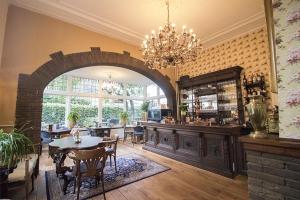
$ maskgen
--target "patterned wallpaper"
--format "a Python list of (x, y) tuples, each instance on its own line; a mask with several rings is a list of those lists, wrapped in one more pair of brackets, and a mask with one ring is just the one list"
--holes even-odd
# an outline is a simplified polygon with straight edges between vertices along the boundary
[(278, 79), (278, 92), (280, 129), (280, 137), (287, 138), (300, 139), (300, 0), (273, 0), (273, 10), (275, 27), (276, 45), (276, 56)]
[[(245, 69), (242, 73), (242, 77), (245, 72), (246, 77), (252, 74), (257, 73), (264, 73), (267, 84), (267, 89), (268, 95), (270, 90), (269, 85), (269, 56), (268, 39), (266, 27), (261, 27), (261, 28), (237, 37), (209, 48), (205, 48), (200, 52), (200, 56), (196, 62), (190, 63), (180, 68), (179, 77), (184, 75), (188, 75), (192, 77), (211, 72), (227, 68), (238, 65)], [(268, 104), (271, 104), (270, 99), (268, 99)]]

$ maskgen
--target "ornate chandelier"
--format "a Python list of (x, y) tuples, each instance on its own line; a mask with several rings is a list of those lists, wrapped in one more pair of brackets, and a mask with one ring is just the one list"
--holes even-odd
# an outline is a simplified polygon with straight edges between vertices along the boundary
[(116, 84), (113, 80), (112, 82), (112, 77), (110, 73), (109, 72), (108, 79), (108, 80), (103, 81), (102, 89), (106, 91), (108, 94), (112, 94), (112, 93), (115, 88), (115, 84)]
[(152, 69), (158, 69), (177, 66), (179, 64), (184, 64), (191, 61), (195, 61), (197, 57), (197, 50), (201, 48), (199, 41), (191, 28), (188, 32), (185, 26), (182, 27), (182, 31), (180, 34), (176, 33), (175, 25), (173, 22), (171, 25), (169, 18), (169, 2), (170, 1), (166, 0), (167, 12), (167, 24), (163, 27), (160, 26), (157, 35), (154, 30), (153, 30), (150, 36), (146, 35), (144, 40), (142, 44), (142, 51), (145, 62), (148, 67)]

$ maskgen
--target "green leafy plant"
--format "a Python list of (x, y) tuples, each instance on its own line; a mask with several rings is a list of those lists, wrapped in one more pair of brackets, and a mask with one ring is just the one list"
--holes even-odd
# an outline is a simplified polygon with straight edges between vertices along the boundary
[(179, 107), (180, 111), (186, 112), (187, 110), (188, 112), (188, 105), (186, 103), (182, 103), (182, 105), (181, 103)]
[(79, 118), (79, 114), (77, 112), (71, 111), (73, 112), (70, 112), (67, 119), (75, 124), (78, 122)]
[(15, 129), (8, 133), (4, 132), (1, 128), (0, 130), (0, 168), (14, 168), (19, 160), (21, 160), (27, 156), (27, 154), (34, 152), (34, 148), (32, 143), (30, 139), (23, 134), (22, 133), (22, 132)]
[(121, 112), (120, 114), (120, 118), (123, 123), (127, 123), (129, 118), (129, 116), (127, 112), (125, 111), (126, 112)]
[(143, 102), (143, 104), (141, 106), (141, 110), (144, 112), (148, 112), (150, 102), (148, 101), (147, 101)]

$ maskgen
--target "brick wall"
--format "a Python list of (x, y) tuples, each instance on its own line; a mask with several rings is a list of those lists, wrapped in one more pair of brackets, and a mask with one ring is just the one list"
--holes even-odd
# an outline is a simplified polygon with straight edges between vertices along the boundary
[(254, 200), (300, 200), (300, 159), (292, 157), (286, 156), (277, 155), (269, 153), (265, 153), (252, 151), (247, 151), (248, 183), (249, 199)]

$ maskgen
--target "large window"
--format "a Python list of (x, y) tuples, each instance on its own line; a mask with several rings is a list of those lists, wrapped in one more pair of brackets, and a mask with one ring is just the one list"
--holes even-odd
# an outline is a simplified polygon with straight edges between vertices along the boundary
[(94, 125), (95, 120), (97, 123), (98, 121), (98, 98), (82, 97), (77, 97), (73, 96), (72, 98), (71, 96), (71, 111), (78, 113), (80, 117), (79, 120), (78, 125), (81, 126), (86, 126), (86, 127)]
[(129, 116), (129, 122), (140, 120), (142, 117), (141, 106), (144, 101), (150, 101), (150, 108), (156, 107), (156, 108), (167, 104), (167, 100), (162, 90), (157, 85), (153, 84), (148, 85), (128, 83), (121, 83), (110, 80), (99, 80), (67, 75), (64, 74), (58, 77), (48, 84), (44, 92), (43, 106), (42, 123), (47, 124), (67, 124), (67, 117), (70, 112), (74, 111), (78, 113), (80, 117), (78, 125), (83, 127), (94, 126), (95, 122), (106, 122), (114, 124), (119, 124), (119, 116), (122, 111), (127, 111)]
[(64, 124), (65, 120), (66, 102), (66, 97), (62, 95), (49, 95), (45, 94), (43, 98), (43, 103), (42, 122), (44, 122), (46, 124)]
[(73, 77), (72, 82), (72, 88), (73, 92), (84, 93), (98, 93), (99, 91), (99, 81), (97, 80), (84, 78), (78, 77)]
[(142, 116), (141, 105), (143, 104), (143, 100), (127, 100), (126, 103), (126, 109), (128, 112), (129, 116), (129, 120), (132, 121), (136, 121), (141, 120)]
[(154, 84), (150, 84), (152, 85), (148, 85), (147, 88), (147, 97), (153, 97), (158, 95), (157, 92), (157, 86)]
[(128, 96), (140, 97), (144, 97), (144, 89), (145, 87), (140, 85), (130, 84), (128, 84), (126, 89), (127, 95)]
[(56, 78), (48, 84), (48, 85), (45, 90), (52, 91), (66, 91), (67, 89), (67, 77), (66, 75), (62, 75)]
[(119, 122), (119, 117), (120, 113), (124, 111), (124, 103), (123, 99), (103, 99), (102, 108), (102, 121), (114, 124), (118, 124)]

